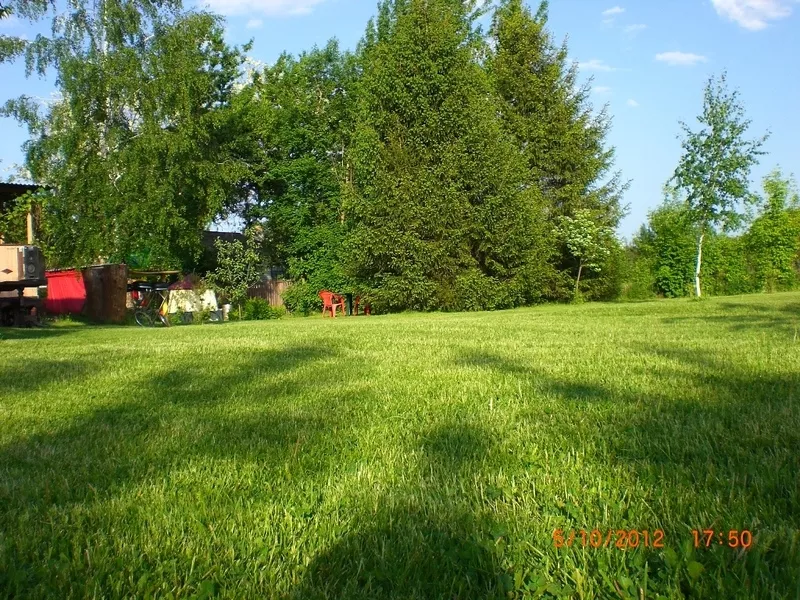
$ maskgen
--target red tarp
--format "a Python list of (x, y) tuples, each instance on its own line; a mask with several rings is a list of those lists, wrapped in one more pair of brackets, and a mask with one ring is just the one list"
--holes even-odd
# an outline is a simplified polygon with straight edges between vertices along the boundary
[(46, 311), (52, 314), (78, 314), (82, 312), (86, 298), (86, 292), (81, 272), (76, 270), (67, 270), (69, 271), (47, 272), (46, 275), (48, 286), (46, 304)]

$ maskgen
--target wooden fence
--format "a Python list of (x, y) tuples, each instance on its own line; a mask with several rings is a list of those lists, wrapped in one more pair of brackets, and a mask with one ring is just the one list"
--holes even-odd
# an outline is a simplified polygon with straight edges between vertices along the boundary
[(290, 285), (288, 281), (282, 280), (268, 280), (262, 282), (258, 285), (249, 289), (249, 296), (265, 299), (274, 307), (285, 306), (281, 295)]

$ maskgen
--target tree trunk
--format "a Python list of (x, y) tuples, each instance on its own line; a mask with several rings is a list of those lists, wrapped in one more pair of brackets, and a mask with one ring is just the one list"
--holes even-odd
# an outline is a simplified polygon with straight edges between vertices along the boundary
[(579, 285), (582, 273), (583, 264), (582, 261), (579, 265), (579, 269), (575, 287), (575, 294), (574, 292), (575, 297), (577, 297), (579, 289)]
[(696, 295), (699, 299), (701, 296), (701, 285), (700, 278), (702, 262), (702, 247), (705, 235), (704, 233), (701, 233), (698, 243), (697, 262), (696, 266), (695, 281)]

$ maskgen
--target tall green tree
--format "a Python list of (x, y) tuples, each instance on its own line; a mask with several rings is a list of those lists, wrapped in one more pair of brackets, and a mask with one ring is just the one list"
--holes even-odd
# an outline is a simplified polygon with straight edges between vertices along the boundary
[[(240, 95), (247, 103), (253, 127), (248, 147), (242, 149), (252, 172), (248, 183), (249, 191), (240, 208), (244, 222), (263, 222), (269, 261), (275, 265), (284, 265), (295, 286), (292, 301), (308, 304), (320, 302), (317, 293), (322, 288), (342, 289), (346, 286), (341, 261), (344, 232), (341, 182), (346, 176), (344, 157), (349, 141), (354, 72), (352, 55), (340, 51), (337, 43), (333, 41), (321, 49), (316, 48), (297, 57), (284, 55), (273, 65), (259, 73), (252, 85)], [(304, 298), (295, 298), (302, 287)]]
[(553, 222), (563, 216), (573, 216), (577, 210), (590, 209), (608, 226), (615, 227), (622, 215), (620, 200), (625, 187), (618, 173), (613, 173), (614, 151), (606, 142), (610, 121), (605, 109), (595, 112), (589, 100), (590, 84), (578, 85), (578, 65), (569, 63), (567, 43), (556, 45), (547, 27), (548, 1), (543, 1), (534, 15), (521, 0), (503, 0), (496, 9), (491, 30), (492, 50), (489, 54), (488, 66), (494, 87), (501, 99), (501, 117), (506, 130), (512, 134), (530, 169), (530, 181), (541, 189), (546, 199)]
[(345, 184), (346, 200), (344, 214), (348, 227), (347, 252), (349, 273), (368, 288), (375, 304), (392, 310), (471, 309), (504, 307), (532, 301), (543, 295), (551, 246), (540, 190), (527, 182), (525, 162), (496, 118), (498, 106), (486, 73), (476, 59), (485, 51), (482, 38), (474, 31), (474, 5), (457, 0), (397, 0), (381, 4), (377, 21), (369, 27), (362, 46), (353, 143), (348, 159), (353, 164), (353, 177)]
[(711, 77), (704, 88), (703, 112), (697, 119), (700, 126), (696, 131), (682, 121), (683, 138), (682, 142), (683, 154), (673, 176), (674, 184), (685, 193), (690, 217), (699, 230), (696, 246), (695, 289), (696, 296), (701, 297), (701, 274), (703, 255), (703, 242), (712, 228), (719, 227), (726, 231), (736, 228), (742, 221), (741, 205), (755, 202), (756, 197), (749, 189), (749, 178), (752, 167), (757, 164), (759, 155), (765, 154), (761, 149), (769, 134), (751, 139), (745, 137), (752, 122), (747, 119), (737, 91), (728, 90), (726, 73), (717, 78)]
[(745, 237), (750, 253), (753, 258), (757, 283), (763, 291), (772, 291), (779, 289), (788, 289), (794, 286), (797, 280), (794, 262), (800, 250), (800, 230), (796, 221), (792, 219), (790, 210), (800, 208), (800, 201), (795, 183), (783, 175), (779, 168), (764, 178), (764, 197), (760, 214), (751, 225)]
[(220, 19), (206, 13), (181, 13), (175, 4), (159, 4), (143, 1), (107, 0), (91, 4), (73, 3), (68, 13), (54, 16), (53, 38), (38, 37), (25, 48), (27, 72), (55, 69), (60, 98), (44, 108), (27, 96), (7, 102), (3, 112), (27, 124), (32, 137), (26, 146), (26, 164), (36, 182), (49, 186), (53, 193), (43, 208), (53, 237), (54, 264), (86, 263), (101, 260), (126, 260), (135, 254), (149, 266), (190, 266), (199, 253), (201, 232), (220, 211), (241, 170), (228, 151), (231, 129), (228, 107), (243, 56), (225, 44)]
[[(528, 184), (541, 190), (546, 203), (548, 218), (553, 227), (558, 227), (564, 218), (576, 218), (580, 211), (589, 210), (602, 227), (616, 228), (622, 216), (621, 198), (627, 186), (614, 171), (614, 150), (606, 141), (610, 120), (604, 108), (596, 113), (589, 99), (591, 82), (578, 85), (578, 65), (569, 62), (566, 42), (558, 46), (547, 28), (548, 2), (542, 1), (534, 15), (521, 0), (503, 0), (495, 11), (490, 34), (492, 50), (488, 54), (487, 67), (500, 102), (500, 115), (504, 128), (513, 138), (528, 167)], [(582, 272), (581, 263), (567, 245), (561, 243), (554, 262), (564, 274)], [(608, 257), (613, 255), (618, 245), (612, 236), (606, 238), (610, 245), (604, 254)], [(599, 268), (590, 275), (602, 278), (613, 271)]]

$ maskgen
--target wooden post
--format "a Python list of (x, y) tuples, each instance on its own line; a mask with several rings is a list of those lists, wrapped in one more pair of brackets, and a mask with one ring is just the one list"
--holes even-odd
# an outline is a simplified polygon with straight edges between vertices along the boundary
[(33, 217), (32, 212), (30, 209), (27, 214), (27, 245), (33, 245), (34, 241), (33, 222)]
[(84, 315), (96, 322), (107, 323), (123, 323), (126, 316), (127, 282), (127, 265), (103, 265), (84, 269), (82, 273), (87, 294), (84, 309)]

